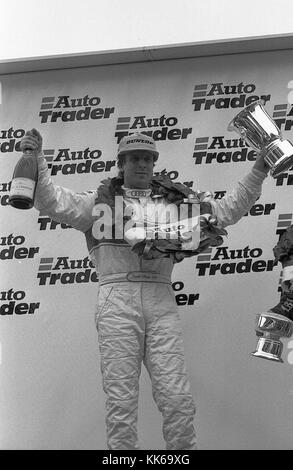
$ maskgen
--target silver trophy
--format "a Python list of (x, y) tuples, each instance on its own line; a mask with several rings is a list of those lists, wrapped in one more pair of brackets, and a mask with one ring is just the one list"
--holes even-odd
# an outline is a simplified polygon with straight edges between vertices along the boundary
[(251, 353), (254, 356), (282, 363), (283, 361), (281, 357), (283, 346), (282, 342), (280, 340), (281, 337), (289, 338), (292, 334), (293, 330), (293, 322), (283, 315), (268, 311), (257, 315), (256, 320), (256, 332), (259, 337), (255, 351)]
[(290, 168), (293, 164), (293, 146), (290, 141), (283, 139), (280, 131), (273, 119), (268, 115), (263, 106), (264, 100), (257, 100), (245, 108), (235, 116), (228, 126), (228, 131), (236, 131), (245, 141), (252, 148), (259, 154), (264, 155), (264, 159), (270, 168), (270, 175), (275, 178)]

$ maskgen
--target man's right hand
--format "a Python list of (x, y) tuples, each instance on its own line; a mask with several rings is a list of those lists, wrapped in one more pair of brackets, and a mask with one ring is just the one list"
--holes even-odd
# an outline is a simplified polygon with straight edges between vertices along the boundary
[(29, 131), (26, 132), (25, 136), (21, 139), (20, 146), (21, 151), (23, 151), (27, 149), (31, 149), (35, 151), (36, 156), (40, 155), (42, 151), (42, 139), (43, 141), (41, 134), (34, 128)]

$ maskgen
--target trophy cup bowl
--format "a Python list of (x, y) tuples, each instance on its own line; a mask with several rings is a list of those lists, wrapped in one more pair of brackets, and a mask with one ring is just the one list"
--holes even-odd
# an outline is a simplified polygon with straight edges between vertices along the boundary
[(283, 139), (280, 131), (276, 124), (263, 107), (264, 101), (260, 99), (250, 104), (235, 116), (229, 124), (227, 129), (230, 131), (236, 131), (246, 143), (258, 153), (264, 155), (264, 159), (270, 168), (270, 173), (272, 177), (276, 178), (282, 173), (288, 170), (293, 164), (293, 146), (290, 141)]
[(256, 320), (256, 332), (259, 337), (255, 351), (250, 354), (254, 356), (281, 363), (283, 363), (281, 356), (283, 348), (283, 344), (280, 340), (281, 337), (289, 338), (292, 334), (293, 330), (293, 321), (283, 315), (272, 312), (265, 312), (257, 315)]

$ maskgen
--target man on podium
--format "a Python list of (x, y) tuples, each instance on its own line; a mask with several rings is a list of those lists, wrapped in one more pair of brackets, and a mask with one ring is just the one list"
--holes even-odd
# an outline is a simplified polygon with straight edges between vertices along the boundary
[(199, 253), (200, 249), (189, 252), (182, 250), (182, 243), (172, 240), (173, 251), (151, 241), (147, 251), (145, 239), (133, 247), (125, 238), (110, 237), (97, 239), (95, 231), (97, 219), (95, 207), (99, 204), (106, 204), (113, 210), (116, 196), (123, 197), (123, 206), (135, 213), (147, 211), (148, 220), (154, 214), (165, 221), (165, 216), (171, 202), (173, 211), (183, 199), (189, 196), (198, 197), (205, 211), (213, 217), (214, 227), (207, 227), (203, 248), (221, 243), (221, 234), (226, 226), (234, 224), (246, 214), (261, 194), (261, 186), (269, 170), (261, 155), (257, 158), (250, 172), (238, 183), (234, 189), (218, 201), (204, 193), (198, 195), (188, 188), (165, 177), (153, 177), (153, 169), (159, 154), (154, 139), (144, 134), (136, 133), (124, 137), (119, 144), (117, 162), (119, 173), (117, 177), (106, 180), (95, 190), (83, 193), (77, 193), (69, 189), (56, 185), (52, 182), (42, 150), (42, 135), (33, 128), (22, 138), (21, 149), (32, 148), (38, 160), (38, 181), (35, 196), (35, 208), (42, 211), (55, 221), (68, 224), (85, 234), (89, 251), (99, 274), (99, 290), (96, 317), (101, 359), (101, 369), (106, 400), (107, 447), (112, 450), (138, 449), (137, 424), (139, 379), (142, 361), (150, 375), (154, 399), (163, 417), (163, 433), (167, 450), (196, 450), (196, 437), (193, 423), (195, 408), (186, 369), (181, 324), (171, 282), (171, 276), (174, 264), (191, 255)]

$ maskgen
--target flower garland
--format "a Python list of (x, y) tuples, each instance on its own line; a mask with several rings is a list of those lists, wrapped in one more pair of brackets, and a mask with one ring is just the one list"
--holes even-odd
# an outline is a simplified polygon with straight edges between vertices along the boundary
[[(211, 193), (198, 191), (195, 192), (183, 184), (177, 182), (173, 182), (168, 176), (163, 175), (153, 176), (150, 186), (152, 192), (150, 197), (163, 197), (169, 202), (179, 206), (184, 200), (188, 199), (193, 202), (200, 204), (200, 214), (213, 214), (212, 207), (210, 201), (213, 197)], [(210, 246), (218, 246), (222, 244), (223, 240), (222, 236), (227, 235), (227, 231), (221, 226), (214, 215), (211, 223), (208, 219), (201, 220), (201, 231), (200, 235), (201, 241), (197, 250), (192, 252), (188, 251), (184, 252), (185, 256), (192, 256), (204, 251)], [(96, 204), (103, 203), (109, 205), (113, 210), (115, 205), (115, 196), (123, 195), (123, 191), (122, 187), (123, 183), (123, 178), (115, 177), (103, 180), (98, 188), (98, 195), (96, 199)], [(124, 215), (123, 219), (124, 223), (131, 218)]]

